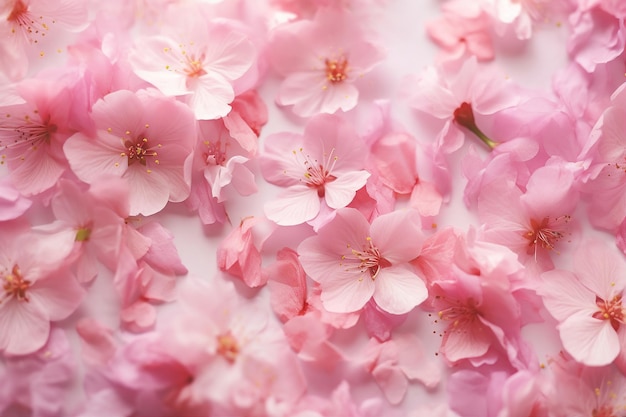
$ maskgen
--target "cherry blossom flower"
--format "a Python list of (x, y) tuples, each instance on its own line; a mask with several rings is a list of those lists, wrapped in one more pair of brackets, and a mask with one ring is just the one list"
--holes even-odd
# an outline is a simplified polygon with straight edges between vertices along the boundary
[(626, 264), (618, 254), (611, 251), (599, 241), (587, 241), (576, 252), (573, 263), (575, 272), (556, 270), (546, 272), (541, 275), (543, 284), (539, 290), (544, 300), (546, 308), (559, 322), (558, 328), (561, 340), (566, 351), (578, 361), (589, 366), (601, 366), (609, 364), (620, 354), (626, 339), (625, 310), (622, 304), (622, 298), (626, 289)]
[(480, 61), (488, 61), (493, 59), (495, 54), (490, 32), (489, 17), (484, 13), (479, 4), (470, 3), (459, 1), (448, 1), (442, 5), (443, 16), (428, 23), (426, 27), (428, 34), (443, 50), (442, 57), (446, 59), (457, 59), (467, 55), (474, 55)]
[(166, 323), (167, 335), (163, 343), (166, 352), (175, 357), (188, 369), (193, 370), (193, 378), (172, 403), (207, 404), (216, 415), (260, 415), (269, 401), (295, 403), (305, 391), (305, 384), (301, 370), (279, 327), (268, 321), (268, 316), (253, 303), (248, 303), (237, 294), (232, 283), (218, 278), (210, 282), (195, 280), (182, 287), (179, 296), (181, 310)]
[(187, 107), (172, 99), (142, 91), (136, 93), (120, 90), (106, 96), (93, 106), (93, 117), (97, 130), (92, 136), (81, 132), (69, 138), (64, 146), (64, 150), (73, 171), (83, 182), (92, 183), (103, 177), (112, 175), (124, 178), (129, 184), (130, 215), (153, 214), (161, 210), (168, 201), (182, 202), (189, 194), (192, 156), (196, 135), (195, 120)]
[[(332, 312), (341, 312), (345, 313), (360, 310), (372, 298), (381, 309), (392, 314), (402, 314), (407, 313), (427, 298), (427, 291), (424, 283), (407, 262), (419, 256), (423, 238), (417, 213), (410, 210), (393, 212), (376, 218), (371, 226), (359, 211), (351, 208), (347, 208), (338, 211), (334, 219), (321, 228), (318, 235), (306, 239), (298, 247), (297, 251), (304, 269), (310, 277), (321, 285), (321, 299), (325, 308)], [(401, 234), (404, 238), (401, 243), (393, 237)]]
[(370, 339), (362, 359), (365, 367), (372, 375), (387, 399), (392, 404), (398, 404), (404, 399), (410, 381), (417, 380), (424, 384), (427, 388), (433, 388), (438, 385), (440, 378), (440, 371), (436, 364), (425, 357), (419, 340), (415, 335), (399, 334), (392, 339), (383, 343)]
[(592, 132), (590, 138), (590, 147), (596, 150), (597, 156), (593, 159), (599, 169), (598, 173), (592, 176), (584, 190), (590, 194), (591, 198), (589, 209), (589, 220), (594, 226), (615, 231), (626, 216), (626, 140), (623, 133), (624, 127), (622, 114), (626, 108), (626, 84), (622, 84), (612, 96), (611, 106), (605, 110)]
[(364, 148), (359, 138), (347, 122), (335, 116), (321, 115), (310, 120), (306, 127), (303, 135), (284, 133), (273, 134), (266, 138), (264, 152), (260, 157), (261, 171), (268, 182), (287, 188), (274, 200), (265, 205), (265, 215), (280, 225), (294, 225), (312, 220), (319, 215), (323, 207), (337, 209), (347, 206), (353, 199), (357, 190), (363, 186), (370, 174), (362, 168), (364, 164)]
[(550, 416), (559, 417), (581, 416), (609, 417), (622, 415), (626, 405), (626, 380), (623, 374), (619, 372), (613, 367), (608, 366), (600, 367), (592, 367), (583, 365), (561, 355), (551, 360), (550, 367), (553, 373), (553, 382), (545, 389), (549, 404), (548, 410)]
[(32, 79), (19, 85), (18, 91), (26, 103), (3, 106), (1, 110), (4, 116), (0, 122), (0, 164), (6, 164), (11, 172), (11, 179), (16, 188), (26, 195), (39, 194), (53, 187), (68, 166), (62, 151), (62, 147), (65, 141), (74, 131), (71, 126), (75, 115), (73, 111), (74, 97), (81, 94), (78, 87), (70, 85), (65, 79), (57, 78), (53, 81), (42, 79)]
[(512, 27), (516, 37), (521, 40), (531, 39), (534, 25), (553, 20), (568, 9), (563, 4), (556, 5), (548, 0), (482, 0), (483, 6), (486, 11), (494, 17), (496, 30), (502, 34), (506, 32), (507, 28)]
[(460, 66), (456, 63), (443, 64), (438, 67), (429, 67), (421, 74), (416, 83), (414, 93), (410, 99), (410, 105), (420, 111), (446, 121), (436, 140), (436, 147), (447, 154), (456, 151), (464, 144), (464, 134), (460, 127), (468, 129), (490, 148), (496, 147), (497, 142), (487, 137), (476, 124), (475, 113), (482, 115), (490, 115), (507, 108), (515, 105), (518, 99), (513, 93), (505, 77), (501, 75), (492, 67), (479, 66), (475, 57), (470, 57), (462, 62)]
[(63, 330), (59, 329), (52, 329), (45, 345), (31, 355), (7, 357), (0, 361), (0, 379), (6, 382), (0, 388), (0, 411), (4, 415), (21, 415), (25, 412), (44, 417), (58, 417), (69, 414), (70, 410), (66, 403), (69, 396), (69, 388), (76, 376), (75, 362), (70, 343)]
[(294, 113), (302, 117), (309, 117), (321, 113), (334, 113), (340, 110), (347, 111), (355, 107), (358, 101), (359, 91), (355, 83), (361, 77), (365, 76), (383, 57), (382, 49), (366, 36), (366, 30), (358, 25), (348, 11), (328, 9), (321, 9), (312, 20), (302, 20), (279, 26), (272, 34), (268, 51), (270, 62), (274, 68), (284, 79), (279, 89), (276, 100), (279, 105), (292, 107)]
[(532, 261), (537, 263), (541, 268), (550, 269), (553, 264), (549, 255), (554, 252), (558, 253), (563, 244), (570, 240), (574, 229), (571, 223), (579, 195), (574, 188), (574, 178), (571, 172), (561, 166), (546, 166), (535, 171), (526, 185), (526, 192), (522, 193), (518, 186), (508, 181), (495, 180), (484, 186), (478, 198), (478, 212), (485, 231), (484, 236), (485, 240), (505, 245), (518, 254), (520, 261), (527, 264)]
[(17, 80), (22, 78), (26, 75), (29, 65), (29, 52), (34, 48), (38, 48), (37, 53), (43, 56), (42, 45), (50, 41), (60, 41), (53, 38), (63, 38), (59, 32), (68, 31), (80, 31), (86, 27), (88, 20), (88, 6), (86, 2), (78, 0), (61, 0), (53, 3), (43, 0), (11, 0), (3, 2), (0, 8), (0, 36), (5, 40), (0, 45), (0, 55), (6, 58), (0, 61), (0, 73), (6, 74), (10, 79)]
[(199, 22), (191, 25), (187, 34), (179, 39), (160, 35), (139, 39), (129, 58), (135, 72), (141, 78), (153, 84), (165, 95), (179, 97), (192, 108), (196, 118), (200, 120), (216, 119), (227, 115), (231, 109), (230, 103), (236, 98), (233, 82), (241, 78), (251, 67), (255, 58), (254, 46), (245, 36), (230, 25), (223, 23), (212, 23)]
[(62, 262), (73, 248), (57, 236), (28, 233), (20, 227), (5, 224), (0, 239), (0, 282), (2, 286), (0, 301), (0, 350), (7, 354), (20, 355), (32, 353), (44, 346), (50, 333), (50, 322), (64, 319), (74, 312), (81, 302), (84, 292), (70, 273), (63, 266)]

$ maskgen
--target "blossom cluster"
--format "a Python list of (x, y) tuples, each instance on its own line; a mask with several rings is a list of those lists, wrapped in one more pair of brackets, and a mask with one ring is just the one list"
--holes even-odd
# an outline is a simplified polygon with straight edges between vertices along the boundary
[[(444, 0), (418, 39), (402, 38), (405, 43), (426, 42), (437, 52), (422, 67), (398, 74), (379, 22), (399, 0), (111, 0), (7, 0), (0, 7), (0, 381), (1, 416), (201, 416), (618, 417), (626, 412), (626, 83), (626, 3), (618, 0)], [(549, 28), (558, 30), (564, 64), (552, 76), (548, 91), (532, 90), (505, 74), (500, 57), (525, 54)], [(167, 215), (192, 221), (202, 243), (192, 256), (208, 260), (203, 270), (192, 270), (180, 248), (185, 236), (167, 226)], [(398, 92), (390, 88), (390, 77), (403, 78)]]

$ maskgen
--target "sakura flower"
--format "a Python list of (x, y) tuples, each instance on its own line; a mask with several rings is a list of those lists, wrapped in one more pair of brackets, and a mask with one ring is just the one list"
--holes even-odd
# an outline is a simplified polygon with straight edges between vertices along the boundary
[(284, 79), (279, 89), (276, 101), (281, 106), (293, 106), (293, 112), (302, 117), (309, 117), (321, 113), (336, 113), (339, 109), (347, 111), (355, 107), (358, 101), (359, 91), (355, 84), (356, 80), (366, 75), (383, 57), (382, 49), (366, 37), (366, 30), (358, 25), (350, 12), (329, 8), (318, 11), (313, 20), (302, 20), (277, 27), (271, 37), (268, 51), (270, 62), (274, 68)]
[[(361, 309), (372, 298), (381, 309), (392, 314), (402, 314), (407, 313), (427, 298), (427, 291), (424, 283), (408, 263), (419, 255), (423, 239), (417, 213), (411, 210), (394, 212), (380, 216), (370, 225), (360, 212), (351, 208), (338, 210), (334, 219), (321, 228), (318, 235), (306, 239), (298, 247), (297, 251), (304, 269), (310, 277), (321, 285), (321, 299), (325, 308), (332, 312), (352, 312)], [(403, 235), (402, 241), (395, 238)]]
[(274, 200), (265, 205), (266, 216), (280, 225), (294, 225), (312, 220), (327, 208), (338, 209), (347, 206), (353, 199), (357, 190), (364, 186), (370, 174), (362, 168), (364, 164), (364, 150), (359, 138), (347, 122), (335, 116), (327, 115), (320, 115), (311, 119), (305, 128), (304, 134), (279, 133), (266, 137), (265, 149), (260, 159), (261, 170), (265, 179), (269, 182), (287, 189)]
[(425, 358), (419, 339), (415, 335), (399, 334), (391, 340), (381, 343), (371, 338), (362, 359), (367, 371), (372, 374), (377, 384), (383, 392), (388, 401), (392, 404), (398, 404), (404, 399), (410, 381), (417, 380), (429, 388), (436, 387), (440, 379), (440, 371), (435, 363)]
[(71, 126), (74, 117), (73, 110), (74, 98), (80, 91), (63, 79), (52, 80), (34, 79), (21, 83), (18, 90), (25, 103), (6, 106), (0, 108), (4, 116), (0, 122), (0, 164), (6, 164), (11, 172), (11, 179), (16, 188), (26, 195), (39, 194), (53, 187), (67, 168), (67, 162), (61, 149), (65, 141), (74, 131)]
[(196, 118), (200, 120), (216, 119), (227, 115), (231, 109), (230, 104), (235, 97), (233, 82), (241, 78), (252, 66), (255, 56), (254, 47), (247, 37), (228, 24), (212, 22), (207, 24), (203, 21), (190, 25), (188, 33), (178, 39), (160, 35), (139, 39), (129, 58), (135, 72), (139, 77), (153, 84), (165, 95), (179, 97), (191, 107)]
[(553, 373), (553, 381), (546, 393), (548, 400), (550, 416), (563, 417), (579, 416), (606, 417), (621, 416), (626, 408), (626, 378), (613, 366), (595, 367), (585, 366), (562, 355), (551, 360), (550, 367)]
[(570, 223), (579, 197), (574, 187), (574, 178), (571, 172), (561, 166), (546, 166), (535, 171), (529, 180), (524, 194), (514, 183), (495, 180), (484, 186), (478, 198), (478, 210), (481, 221), (485, 226), (485, 240), (505, 245), (518, 254), (521, 262), (527, 263), (533, 260), (543, 268), (551, 269), (550, 251), (557, 252), (568, 239), (574, 229)]
[(32, 353), (44, 346), (50, 333), (50, 322), (64, 319), (74, 312), (82, 300), (84, 291), (69, 272), (61, 264), (71, 250), (71, 246), (67, 245), (55, 235), (48, 236), (34, 233), (27, 233), (24, 229), (10, 225), (3, 225), (3, 233), (0, 237), (0, 282), (2, 286), (0, 293), (0, 350), (7, 354), (20, 355)]
[(97, 131), (93, 134), (77, 133), (67, 140), (64, 150), (73, 171), (82, 180), (91, 183), (110, 175), (124, 178), (130, 187), (130, 214), (153, 214), (161, 210), (168, 201), (178, 202), (184, 200), (189, 194), (190, 189), (192, 156), (196, 135), (194, 116), (187, 107), (173, 99), (143, 91), (136, 93), (120, 90), (106, 96), (93, 106), (93, 117)]
[(559, 323), (558, 328), (561, 340), (566, 351), (578, 361), (589, 366), (601, 366), (611, 364), (620, 354), (626, 340), (625, 311), (622, 301), (626, 287), (626, 266), (622, 257), (598, 241), (588, 241), (578, 249), (574, 258), (574, 273), (563, 270), (555, 270), (546, 272), (541, 275), (543, 283), (540, 291), (547, 309)]
[(0, 388), (0, 411), (3, 416), (17, 416), (27, 414), (45, 417), (60, 417), (69, 413), (69, 397), (70, 389), (76, 371), (71, 347), (63, 329), (53, 329), (45, 345), (31, 355), (10, 357), (0, 360), (0, 377), (4, 382)]
[(216, 415), (263, 415), (266, 404), (273, 401), (295, 403), (304, 392), (305, 387), (302, 372), (279, 327), (268, 321), (266, 316), (256, 305), (240, 298), (231, 282), (223, 281), (219, 277), (211, 282), (196, 280), (183, 287), (179, 295), (181, 309), (165, 324), (167, 331), (163, 344), (168, 352), (193, 373), (193, 378), (176, 396), (172, 396), (172, 404), (184, 405), (207, 404)]
[[(503, 34), (508, 27), (512, 27), (516, 37), (521, 40), (529, 39), (532, 35), (534, 25), (547, 21), (556, 16), (559, 10), (548, 0), (483, 0), (483, 6), (488, 13), (491, 14), (496, 22), (496, 30)], [(566, 8), (561, 5), (561, 10)]]
[(0, 53), (5, 59), (0, 60), (0, 73), (6, 74), (9, 78), (16, 80), (25, 76), (28, 70), (28, 54), (33, 48), (37, 48), (37, 53), (43, 55), (40, 49), (47, 39), (58, 42), (64, 31), (79, 31), (85, 28), (88, 18), (87, 4), (79, 0), (61, 0), (53, 3), (43, 0), (7, 0), (0, 7), (0, 35), (4, 40), (0, 45)]
[(589, 219), (594, 226), (615, 231), (626, 217), (626, 140), (624, 136), (624, 124), (622, 115), (626, 107), (626, 84), (622, 84), (615, 92), (612, 97), (611, 107), (607, 108), (594, 127), (590, 137), (591, 146), (598, 151), (594, 161), (599, 172), (589, 180), (585, 190), (591, 197), (589, 209)]
[(410, 105), (420, 111), (446, 121), (436, 140), (436, 147), (446, 154), (454, 152), (463, 145), (464, 134), (460, 127), (466, 128), (492, 149), (498, 144), (486, 136), (477, 125), (475, 118), (475, 113), (482, 115), (490, 115), (516, 104), (517, 100), (504, 76), (500, 74), (492, 67), (479, 66), (475, 57), (471, 57), (463, 61), (459, 68), (457, 63), (448, 63), (437, 68), (433, 67), (427, 68), (417, 81), (414, 94), (410, 97)]
[(494, 59), (494, 49), (491, 37), (488, 16), (481, 10), (480, 5), (459, 1), (448, 1), (442, 5), (443, 16), (428, 23), (426, 28), (429, 36), (443, 49), (442, 56), (446, 59), (458, 59), (466, 55), (474, 55), (480, 61), (488, 61)]

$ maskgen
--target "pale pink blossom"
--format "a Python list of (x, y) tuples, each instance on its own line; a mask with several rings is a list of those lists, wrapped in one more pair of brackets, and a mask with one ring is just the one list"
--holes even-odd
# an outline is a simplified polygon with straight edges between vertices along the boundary
[(364, 170), (364, 147), (359, 138), (348, 123), (336, 116), (328, 115), (319, 115), (309, 121), (303, 135), (288, 133), (279, 133), (268, 136), (265, 141), (265, 148), (260, 160), (262, 174), (268, 182), (286, 188), (278, 197), (265, 205), (265, 213), (268, 218), (280, 225), (294, 225), (313, 220), (327, 207), (333, 210), (345, 207), (353, 200), (357, 190), (364, 186), (370, 174)]
[(71, 346), (63, 330), (59, 329), (53, 329), (45, 345), (35, 352), (25, 356), (19, 356), (7, 357), (0, 361), (0, 380), (5, 381), (0, 386), (0, 412), (4, 416), (22, 416), (24, 412), (33, 415), (44, 417), (61, 417), (70, 414), (70, 388), (76, 377), (75, 361), (72, 352)]
[(427, 23), (426, 28), (428, 34), (443, 50), (441, 54), (443, 59), (457, 59), (467, 55), (474, 55), (480, 61), (488, 61), (494, 58), (495, 53), (490, 31), (491, 27), (488, 17), (481, 9), (480, 4), (460, 1), (449, 1), (442, 4), (443, 16)]
[(173, 399), (173, 404), (207, 404), (215, 415), (264, 415), (265, 406), (272, 401), (295, 403), (303, 395), (306, 386), (300, 365), (289, 347), (279, 326), (269, 320), (265, 313), (256, 303), (252, 303), (238, 295), (232, 283), (217, 277), (210, 282), (203, 280), (187, 281), (179, 293), (180, 309), (165, 324), (166, 332), (162, 341), (165, 351), (174, 357), (188, 369), (192, 370), (193, 378)]
[(382, 343), (373, 338), (369, 342), (361, 359), (366, 369), (372, 376), (390, 404), (398, 404), (404, 399), (410, 382), (416, 380), (420, 382), (430, 389), (436, 388), (442, 375), (436, 361), (427, 359), (419, 340), (415, 335), (405, 334), (396, 334), (393, 339)]
[(493, 148), (499, 143), (497, 139), (490, 139), (480, 130), (475, 120), (475, 114), (482, 115), (491, 115), (497, 112), (515, 105), (518, 101), (514, 91), (506, 77), (491, 66), (479, 65), (475, 57), (469, 57), (463, 61), (442, 63), (439, 67), (428, 67), (418, 78), (415, 84), (414, 92), (410, 97), (410, 106), (445, 122), (436, 139), (435, 146), (446, 154), (456, 151), (463, 145), (465, 134), (463, 128), (467, 129), (475, 135), (489, 147)]
[(171, 98), (143, 91), (135, 93), (122, 89), (106, 96), (94, 105), (92, 116), (96, 125), (96, 132), (92, 134), (79, 132), (69, 138), (64, 146), (64, 151), (75, 174), (84, 182), (92, 183), (105, 176), (115, 176), (123, 178), (129, 183), (130, 215), (142, 214), (149, 215), (158, 212), (170, 201), (177, 202), (183, 201), (189, 195), (190, 189), (192, 156), (196, 138), (196, 127), (193, 115), (187, 107)]
[(588, 416), (607, 417), (623, 415), (624, 408), (626, 403), (626, 378), (613, 366), (596, 367), (598, 366), (587, 366), (561, 355), (550, 361), (550, 369), (553, 375), (552, 382), (545, 390), (549, 405), (548, 409), (550, 417), (584, 417)]
[[(51, 2), (44, 0), (7, 0), (0, 7), (0, 37), (4, 40), (0, 44), (0, 54), (4, 57), (0, 62), (0, 73), (6, 74), (10, 79), (17, 80), (22, 78), (27, 74), (29, 66), (29, 56), (43, 53), (42, 49), (46, 43), (55, 42), (57, 48), (64, 45), (62, 40), (64, 31), (78, 32), (85, 28), (88, 22), (88, 8), (86, 2), (78, 0), (62, 0)], [(37, 54), (32, 54), (33, 50)]]
[(246, 36), (230, 25), (223, 22), (202, 22), (191, 23), (186, 34), (178, 39), (162, 35), (139, 38), (129, 58), (135, 72), (138, 76), (154, 85), (165, 95), (179, 97), (191, 107), (196, 118), (200, 120), (216, 119), (227, 115), (231, 109), (230, 105), (235, 97), (234, 82), (242, 77), (253, 65), (255, 58), (255, 48)]
[(567, 2), (552, 2), (549, 0), (482, 0), (482, 6), (493, 18), (496, 31), (504, 36), (508, 30), (512, 30), (515, 36), (521, 40), (526, 40), (532, 37), (534, 26), (546, 22), (556, 20), (567, 11)]
[(589, 218), (592, 225), (605, 229), (614, 230), (620, 225), (626, 216), (626, 138), (624, 134), (626, 126), (623, 119), (623, 113), (626, 109), (626, 84), (622, 84), (615, 92), (612, 97), (611, 106), (606, 109), (594, 127), (590, 137), (590, 147), (595, 150), (594, 167), (597, 173), (593, 175), (584, 190), (590, 195)]
[(63, 265), (63, 261), (73, 248), (57, 235), (47, 235), (27, 232), (24, 228), (5, 224), (0, 239), (0, 282), (2, 286), (0, 293), (0, 350), (7, 354), (29, 354), (41, 348), (47, 341), (50, 331), (50, 322), (64, 319), (74, 312), (81, 302), (84, 292), (72, 275)]
[(81, 94), (78, 87), (70, 85), (65, 79), (57, 78), (52, 80), (40, 79), (30, 79), (19, 84), (18, 91), (26, 103), (4, 106), (0, 109), (4, 115), (0, 121), (0, 163), (8, 166), (12, 182), (17, 189), (26, 195), (39, 194), (53, 187), (69, 166), (61, 149), (65, 141), (73, 133), (72, 124), (78, 119), (73, 112), (74, 97)]
[(614, 16), (597, 5), (590, 5), (590, 7), (580, 7), (570, 15), (569, 20), (572, 29), (567, 47), (569, 54), (573, 60), (589, 73), (593, 73), (598, 66), (615, 60), (623, 51), (626, 44), (625, 20)]
[(302, 117), (308, 117), (321, 113), (334, 113), (340, 110), (347, 111), (355, 107), (359, 98), (359, 90), (355, 84), (358, 79), (365, 76), (383, 57), (383, 50), (371, 38), (370, 33), (355, 20), (350, 12), (339, 9), (326, 8), (319, 11), (312, 20), (302, 20), (277, 27), (271, 35), (268, 52), (269, 59), (273, 67), (284, 79), (280, 86), (276, 100), (279, 105), (292, 107), (294, 113)]
[[(423, 239), (419, 216), (414, 210), (398, 211), (380, 216), (370, 225), (360, 212), (349, 207), (338, 211), (333, 219), (318, 231), (318, 235), (306, 239), (298, 247), (297, 251), (304, 269), (310, 277), (321, 285), (321, 299), (325, 308), (332, 312), (351, 312), (359, 310), (372, 298), (381, 309), (392, 314), (405, 314), (426, 299), (427, 291), (424, 283), (408, 262), (419, 255)], [(404, 236), (402, 240), (395, 239), (400, 235)]]
[(518, 254), (521, 263), (535, 262), (543, 269), (552, 269), (551, 253), (560, 253), (567, 241), (572, 241), (572, 233), (575, 229), (571, 223), (578, 199), (578, 193), (574, 186), (574, 178), (572, 173), (564, 167), (556, 165), (537, 169), (530, 178), (524, 193), (514, 182), (494, 180), (483, 186), (478, 197), (478, 211), (481, 222), (484, 226), (484, 239), (488, 241), (498, 243), (506, 246)]
[(625, 311), (622, 300), (626, 287), (626, 264), (621, 256), (599, 241), (586, 241), (576, 252), (573, 263), (575, 272), (556, 270), (546, 272), (541, 275), (543, 283), (539, 290), (543, 298), (546, 308), (559, 323), (557, 327), (565, 350), (581, 363), (591, 366), (601, 366), (610, 364), (617, 358), (626, 342)]

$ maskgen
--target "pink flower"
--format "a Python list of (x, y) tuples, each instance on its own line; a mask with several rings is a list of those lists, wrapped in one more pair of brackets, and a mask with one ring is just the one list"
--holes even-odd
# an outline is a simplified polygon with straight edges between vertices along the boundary
[(478, 4), (459, 1), (449, 1), (442, 4), (443, 16), (428, 23), (426, 28), (429, 36), (443, 49), (443, 57), (449, 59), (458, 59), (466, 55), (474, 55), (480, 61), (488, 61), (494, 58), (494, 49), (491, 37), (489, 20)]
[(600, 171), (593, 176), (586, 186), (585, 191), (590, 194), (589, 217), (590, 221), (594, 226), (615, 231), (626, 217), (626, 137), (624, 133), (626, 129), (624, 122), (623, 113), (626, 109), (626, 84), (622, 84), (615, 92), (612, 97), (611, 106), (606, 109), (594, 127), (589, 139), (598, 155), (594, 158), (595, 168)]
[(195, 119), (187, 107), (172, 99), (142, 91), (137, 93), (121, 90), (108, 95), (94, 105), (92, 116), (95, 122), (97, 131), (91, 136), (79, 132), (67, 140), (64, 150), (72, 169), (81, 180), (91, 184), (104, 176), (118, 176), (127, 180), (130, 188), (130, 214), (153, 214), (161, 210), (169, 201), (178, 202), (183, 200), (189, 195), (192, 157), (196, 136)]
[(518, 99), (507, 85), (507, 80), (492, 67), (479, 66), (475, 57), (470, 57), (461, 63), (459, 69), (459, 63), (451, 62), (437, 68), (433, 67), (427, 68), (417, 81), (410, 103), (414, 108), (446, 122), (436, 139), (436, 147), (447, 154), (458, 150), (463, 144), (465, 135), (461, 127), (468, 129), (492, 149), (497, 143), (488, 138), (477, 126), (474, 114), (485, 115), (490, 115), (516, 104)]
[(216, 119), (227, 115), (231, 109), (230, 103), (236, 98), (233, 82), (241, 78), (251, 67), (255, 58), (254, 46), (246, 37), (229, 24), (212, 22), (208, 24), (203, 21), (192, 24), (185, 35), (177, 39), (160, 35), (139, 39), (129, 58), (135, 72), (141, 78), (153, 84), (165, 95), (179, 97), (191, 107), (196, 118), (200, 120)]
[(277, 104), (285, 106), (293, 106), (293, 112), (302, 117), (308, 117), (321, 113), (336, 113), (339, 109), (347, 111), (355, 107), (358, 101), (359, 91), (355, 84), (356, 80), (365, 75), (384, 57), (380, 47), (366, 37), (366, 31), (358, 25), (349, 12), (339, 9), (326, 8), (319, 11), (311, 21), (303, 20), (280, 26), (272, 34), (268, 51), (270, 62), (278, 73), (285, 78), (280, 86), (277, 98)]
[(390, 404), (399, 404), (405, 397), (410, 381), (418, 380), (428, 388), (432, 389), (438, 385), (441, 373), (436, 363), (426, 359), (419, 339), (413, 334), (397, 334), (391, 340), (381, 343), (374, 339), (370, 339), (362, 359), (367, 371), (372, 374), (377, 384)]
[(320, 115), (311, 119), (306, 126), (303, 135), (281, 133), (268, 136), (265, 142), (265, 150), (260, 159), (262, 174), (268, 182), (287, 188), (274, 200), (265, 205), (266, 217), (280, 225), (294, 225), (312, 220), (320, 214), (323, 206), (333, 209), (343, 208), (351, 202), (357, 190), (364, 186), (370, 174), (362, 169), (364, 165), (364, 148), (359, 138), (347, 122), (335, 116)]
[(573, 356), (575, 360), (590, 366), (601, 366), (609, 364), (619, 355), (626, 342), (626, 310), (622, 304), (622, 300), (626, 287), (626, 264), (621, 256), (611, 250), (599, 241), (588, 241), (578, 249), (574, 258), (574, 273), (562, 270), (545, 271), (541, 276), (543, 283), (539, 290), (547, 309), (559, 321), (558, 330), (565, 350)]
[(25, 356), (8, 357), (0, 361), (0, 380), (5, 382), (0, 387), (0, 414), (5, 415), (20, 415), (24, 412), (43, 417), (58, 417), (70, 414), (70, 387), (75, 381), (76, 376), (75, 359), (69, 342), (63, 330), (59, 329), (53, 329), (45, 345), (37, 351)]
[[(408, 262), (419, 255), (423, 239), (419, 217), (416, 212), (410, 210), (393, 212), (376, 218), (371, 226), (360, 212), (354, 209), (347, 208), (337, 211), (334, 219), (320, 229), (318, 235), (306, 239), (298, 247), (297, 251), (304, 269), (310, 277), (321, 285), (321, 299), (325, 308), (332, 312), (352, 312), (361, 309), (372, 298), (381, 309), (392, 314), (402, 314), (407, 313), (427, 298), (427, 291), (424, 283), (416, 274)], [(395, 239), (399, 235), (403, 236), (402, 240)]]
[(0, 62), (0, 72), (15, 80), (23, 78), (26, 74), (29, 66), (28, 59), (29, 52), (35, 48), (45, 47), (46, 41), (52, 38), (56, 45), (55, 49), (59, 47), (58, 43), (62, 38), (62, 31), (80, 31), (86, 26), (88, 19), (88, 8), (86, 2), (78, 0), (61, 0), (51, 3), (45, 0), (7, 0), (0, 7), (0, 36), (4, 41), (0, 43), (0, 55), (4, 57)]
[(0, 301), (0, 350), (7, 354), (21, 355), (34, 352), (44, 346), (50, 332), (50, 322), (64, 319), (74, 312), (81, 302), (84, 292), (67, 269), (62, 268), (62, 262), (70, 252), (72, 247), (54, 235), (45, 235), (25, 232), (26, 230), (9, 225), (3, 225), (3, 232), (0, 236)]
[(80, 95), (80, 91), (69, 85), (64, 79), (57, 78), (52, 80), (30, 79), (21, 83), (18, 90), (26, 103), (1, 107), (3, 116), (0, 122), (0, 164), (6, 163), (10, 171), (12, 181), (16, 188), (26, 195), (39, 194), (53, 187), (69, 166), (61, 149), (65, 141), (74, 131), (71, 127), (75, 116), (72, 111), (75, 96)]
[(543, 268), (552, 269), (551, 252), (559, 253), (559, 249), (571, 238), (573, 228), (570, 224), (578, 199), (578, 194), (574, 187), (574, 178), (571, 172), (562, 166), (553, 165), (537, 169), (529, 180), (524, 194), (514, 183), (497, 179), (488, 184), (484, 185), (478, 198), (478, 212), (485, 231), (484, 236), (485, 240), (504, 245), (517, 253), (521, 262), (526, 263), (533, 261)]
[(624, 407), (624, 401), (626, 397), (626, 378), (614, 366), (597, 367), (585, 366), (561, 355), (551, 361), (550, 368), (553, 373), (552, 383), (546, 389), (546, 395), (548, 399), (550, 416), (559, 417), (583, 416), (602, 417), (618, 416), (623, 415)]

